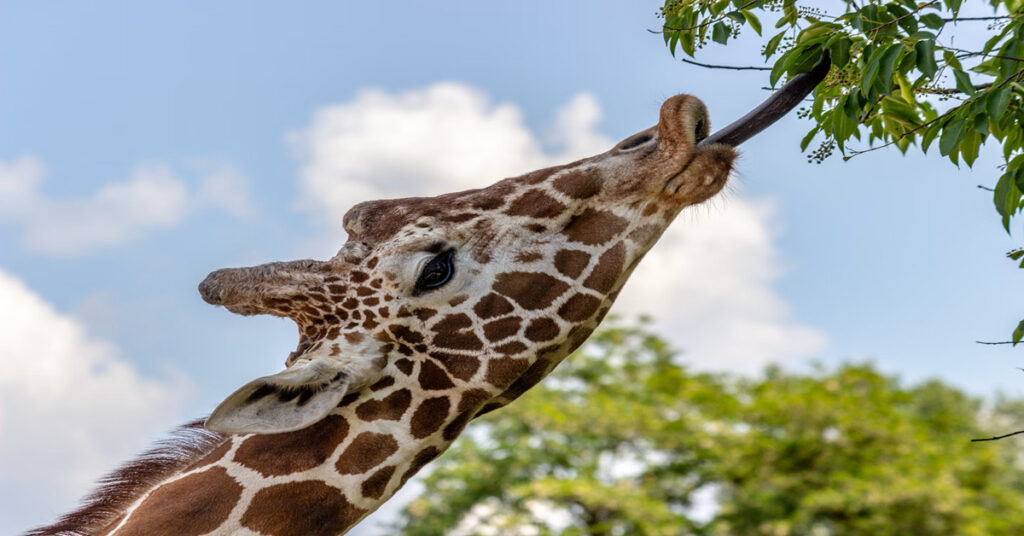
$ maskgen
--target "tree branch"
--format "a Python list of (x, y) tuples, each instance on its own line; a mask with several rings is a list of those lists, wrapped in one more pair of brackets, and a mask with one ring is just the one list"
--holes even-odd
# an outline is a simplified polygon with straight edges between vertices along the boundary
[(694, 61), (683, 58), (680, 59), (685, 63), (692, 64), (698, 66), (711, 69), (747, 70), (771, 71), (771, 67), (745, 66), (733, 66), (723, 65), (707, 64)]
[(1002, 439), (1021, 434), (1024, 434), (1024, 430), (1019, 430), (1021, 431), (1017, 431), (1003, 435), (986, 438), (978, 438), (969, 440), (972, 442), (976, 442), (993, 441)]
[[(989, 345), (997, 345), (1014, 344), (1013, 341), (1001, 341), (997, 342), (981, 341), (974, 341), (978, 344)], [(990, 190), (990, 189), (982, 187), (979, 184), (979, 188), (984, 188), (982, 189)]]

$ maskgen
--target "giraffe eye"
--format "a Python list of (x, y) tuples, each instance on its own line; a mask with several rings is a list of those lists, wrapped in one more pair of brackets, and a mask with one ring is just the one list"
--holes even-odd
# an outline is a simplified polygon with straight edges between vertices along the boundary
[(454, 249), (449, 249), (437, 255), (428, 261), (424, 267), (417, 280), (415, 286), (417, 291), (425, 291), (439, 288), (448, 282), (454, 274), (454, 267), (453, 263), (454, 253)]

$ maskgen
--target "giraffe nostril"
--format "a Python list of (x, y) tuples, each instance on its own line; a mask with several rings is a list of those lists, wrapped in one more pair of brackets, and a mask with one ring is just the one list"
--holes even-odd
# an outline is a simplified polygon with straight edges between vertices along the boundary
[(705, 139), (708, 135), (708, 129), (706, 120), (702, 118), (696, 122), (694, 129), (694, 135), (695, 145)]

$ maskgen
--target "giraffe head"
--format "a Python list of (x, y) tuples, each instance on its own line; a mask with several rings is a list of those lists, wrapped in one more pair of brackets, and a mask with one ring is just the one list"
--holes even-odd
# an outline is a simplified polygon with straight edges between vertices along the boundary
[(727, 145), (698, 144), (709, 132), (706, 108), (694, 97), (679, 94), (662, 104), (658, 125), (631, 136), (603, 154), (498, 182), (489, 187), (432, 197), (373, 201), (357, 204), (343, 218), (349, 241), (328, 261), (304, 260), (214, 271), (199, 287), (205, 300), (241, 314), (269, 314), (292, 318), (298, 325), (301, 340), (281, 373), (251, 381), (223, 402), (206, 423), (213, 431), (270, 433), (300, 429), (325, 417), (347, 394), (399, 374), (414, 374), (422, 389), (475, 389), (499, 405), (530, 387), (591, 334), (637, 263), (682, 209), (710, 198), (726, 184), (736, 151)]

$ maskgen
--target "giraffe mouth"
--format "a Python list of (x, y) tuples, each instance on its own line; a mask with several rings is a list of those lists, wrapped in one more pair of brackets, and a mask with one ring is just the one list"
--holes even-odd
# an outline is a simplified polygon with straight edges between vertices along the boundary
[(313, 285), (322, 284), (322, 275), (328, 263), (312, 260), (299, 260), (286, 262), (275, 262), (250, 267), (221, 269), (210, 273), (198, 286), (199, 293), (205, 302), (214, 305), (220, 305), (237, 314), (248, 316), (262, 314), (271, 314), (277, 316), (289, 316), (282, 307), (288, 305), (296, 296), (300, 296)]

